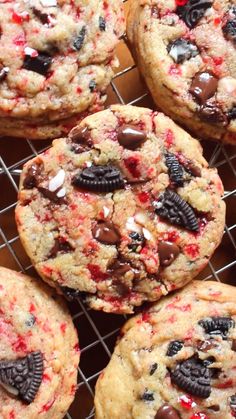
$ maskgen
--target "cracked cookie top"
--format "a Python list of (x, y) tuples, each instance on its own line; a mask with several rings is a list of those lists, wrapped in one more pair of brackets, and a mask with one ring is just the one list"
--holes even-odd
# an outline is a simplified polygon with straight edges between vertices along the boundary
[(25, 164), (21, 178), (19, 200), (16, 210), (16, 221), (22, 242), (35, 267), (44, 280), (55, 286), (69, 298), (84, 297), (91, 307), (109, 312), (128, 313), (146, 301), (156, 301), (162, 296), (188, 282), (204, 267), (220, 241), (223, 232), (225, 213), (225, 206), (221, 199), (223, 187), (215, 169), (210, 169), (202, 155), (201, 145), (162, 114), (143, 108), (116, 105), (107, 110), (86, 118), (70, 132), (69, 137), (54, 140), (52, 148)]

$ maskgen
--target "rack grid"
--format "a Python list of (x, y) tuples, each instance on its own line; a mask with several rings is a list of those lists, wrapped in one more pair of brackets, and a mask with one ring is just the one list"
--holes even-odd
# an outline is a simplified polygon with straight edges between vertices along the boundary
[[(120, 327), (124, 324), (125, 316), (106, 314), (92, 311), (85, 306), (81, 300), (68, 304), (76, 326), (79, 331), (81, 354), (81, 360), (78, 372), (78, 388), (75, 400), (64, 419), (92, 419), (94, 415), (93, 399), (95, 383), (101, 371), (107, 364), (111, 355)], [(21, 245), (14, 221), (14, 211), (17, 199), (18, 183), (23, 164), (50, 146), (50, 142), (22, 140), (2, 138), (0, 148), (0, 264), (9, 268), (21, 271), (37, 277), (36, 273), (33, 268)], [(236, 213), (235, 209), (236, 203), (236, 149), (232, 146), (226, 146), (212, 142), (202, 142), (204, 154), (211, 166), (217, 168), (225, 186), (224, 200), (227, 206), (227, 220), (223, 240), (207, 267), (198, 277), (203, 280), (212, 280), (233, 284), (236, 279)], [(117, 50), (120, 64), (108, 90), (107, 106), (113, 103), (130, 104), (155, 108), (151, 98), (143, 82), (133, 61), (124, 36)], [(125, 1), (125, 9), (130, 1)]]

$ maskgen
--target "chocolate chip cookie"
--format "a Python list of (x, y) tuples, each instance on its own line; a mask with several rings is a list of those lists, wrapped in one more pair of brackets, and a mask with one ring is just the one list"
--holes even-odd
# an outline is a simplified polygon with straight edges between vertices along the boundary
[(167, 114), (201, 138), (221, 140), (236, 145), (236, 1), (178, 0), (153, 1), (145, 0), (131, 0), (127, 29), (128, 37), (141, 72), (157, 105)]
[(146, 301), (155, 301), (171, 291), (184, 285), (202, 270), (221, 240), (225, 217), (225, 205), (221, 198), (223, 191), (221, 182), (215, 169), (210, 169), (203, 156), (200, 144), (162, 114), (143, 108), (117, 105), (87, 118), (70, 132), (69, 136), (54, 141), (52, 148), (27, 163), (24, 167), (20, 183), (19, 202), (16, 209), (16, 221), (22, 242), (35, 267), (44, 280), (56, 287), (69, 298), (76, 298), (80, 295), (94, 309), (120, 313), (129, 313)]
[(106, 96), (105, 92), (113, 75), (113, 70), (119, 64), (114, 54), (114, 49), (124, 29), (124, 20), (122, 0), (105, 1), (101, 0), (84, 1), (78, 0), (71, 1), (65, 0), (20, 0), (16, 2), (6, 1), (0, 1), (0, 135), (6, 135), (34, 139), (54, 138), (66, 133), (83, 117), (89, 113), (102, 109)]
[(79, 361), (79, 355), (78, 338), (68, 311), (61, 299), (49, 288), (45, 285), (14, 271), (1, 267), (0, 272), (0, 332), (1, 336), (0, 343), (0, 417), (4, 419), (62, 419), (73, 400), (77, 385), (77, 369)]
[(215, 282), (193, 281), (189, 286), (171, 296), (166, 297), (141, 314), (130, 319), (122, 329), (120, 338), (108, 366), (100, 376), (97, 383), (95, 397), (96, 419), (118, 419), (122, 418), (143, 419), (231, 419), (236, 416), (236, 288)]

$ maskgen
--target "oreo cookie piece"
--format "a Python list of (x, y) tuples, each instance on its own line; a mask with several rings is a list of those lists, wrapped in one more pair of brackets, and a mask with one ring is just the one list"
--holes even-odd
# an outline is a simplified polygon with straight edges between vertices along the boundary
[(212, 6), (213, 2), (214, 1), (200, 0), (188, 0), (183, 6), (179, 6), (177, 7), (176, 12), (179, 16), (185, 23), (190, 29), (194, 28), (205, 14), (207, 10), (208, 9)]
[(72, 181), (72, 185), (86, 190), (100, 192), (105, 192), (103, 193), (111, 192), (115, 190), (124, 188), (124, 181), (120, 171), (114, 166), (108, 165), (106, 166), (92, 166), (82, 170), (79, 175), (75, 176)]
[(24, 59), (23, 68), (27, 69), (27, 70), (35, 72), (40, 74), (44, 76), (46, 76), (52, 62), (52, 57), (44, 52), (38, 52), (37, 50), (35, 55), (30, 54), (26, 54)]
[(234, 395), (232, 395), (229, 400), (231, 410), (232, 416), (236, 417), (236, 394)]
[(66, 286), (62, 286), (61, 289), (61, 290), (68, 301), (73, 301), (79, 298), (79, 297), (83, 297), (83, 293), (79, 291), (72, 288)]
[(195, 357), (193, 357), (177, 365), (174, 371), (171, 371), (171, 380), (173, 384), (192, 395), (197, 397), (206, 399), (210, 396), (211, 392), (210, 380), (211, 376), (210, 371), (207, 366), (205, 366), (204, 362), (199, 359)]
[(205, 319), (199, 321), (199, 325), (203, 327), (206, 333), (210, 335), (211, 336), (217, 335), (221, 335), (224, 340), (226, 340), (230, 328), (234, 328), (235, 326), (235, 322), (232, 318), (226, 317), (213, 317)]
[(24, 401), (29, 404), (32, 403), (37, 393), (42, 381), (43, 369), (43, 358), (42, 354), (39, 350), (38, 352), (33, 352), (27, 355), (26, 357), (17, 359), (13, 361), (0, 361), (0, 382), (7, 391), (17, 396)]
[(82, 48), (85, 38), (86, 32), (86, 28), (87, 27), (83, 26), (79, 33), (79, 34), (75, 39), (73, 43), (73, 47), (78, 51)]
[(171, 342), (170, 343), (167, 350), (166, 356), (171, 357), (172, 357), (178, 353), (183, 347), (184, 345), (183, 341), (177, 340)]
[(165, 160), (167, 168), (168, 166), (168, 171), (170, 179), (175, 185), (179, 186), (183, 186), (184, 180), (184, 171), (182, 166), (179, 162), (175, 155), (172, 153), (166, 153), (165, 156)]
[(169, 43), (167, 47), (167, 50), (170, 56), (174, 61), (174, 62), (178, 64), (182, 64), (186, 61), (198, 55), (199, 51), (196, 45), (192, 42), (183, 38), (179, 38), (174, 41)]
[(158, 201), (154, 201), (153, 204), (156, 213), (161, 217), (168, 220), (170, 223), (182, 226), (191, 231), (199, 231), (198, 221), (194, 212), (191, 206), (176, 193), (168, 189), (160, 196)]

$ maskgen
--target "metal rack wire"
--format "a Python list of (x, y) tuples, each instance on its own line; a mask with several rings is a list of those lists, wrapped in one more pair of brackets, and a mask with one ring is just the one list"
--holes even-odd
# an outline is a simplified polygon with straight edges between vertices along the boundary
[[(81, 353), (81, 361), (78, 373), (78, 389), (75, 400), (66, 416), (67, 419), (89, 419), (94, 417), (93, 399), (96, 380), (102, 370), (108, 362), (120, 328), (124, 322), (124, 316), (112, 315), (96, 312), (86, 308), (81, 300), (76, 303), (71, 303), (70, 307), (76, 327), (79, 329)], [(49, 147), (50, 143), (15, 140), (3, 138), (0, 145), (1, 154), (0, 159), (0, 183), (1, 187), (0, 206), (0, 265), (25, 272), (37, 276), (20, 243), (14, 221), (14, 210), (17, 198), (19, 176), (24, 163)], [(211, 166), (217, 167), (225, 186), (226, 191), (224, 196), (227, 206), (227, 222), (222, 243), (205, 270), (199, 277), (204, 280), (212, 279), (232, 284), (236, 278), (236, 212), (234, 208), (236, 204), (236, 148), (229, 146), (225, 146), (209, 142), (203, 144), (204, 153)], [(108, 91), (108, 104), (115, 103), (154, 107), (151, 99), (138, 75), (138, 71), (133, 62), (124, 38), (118, 49), (118, 55), (121, 63)]]

